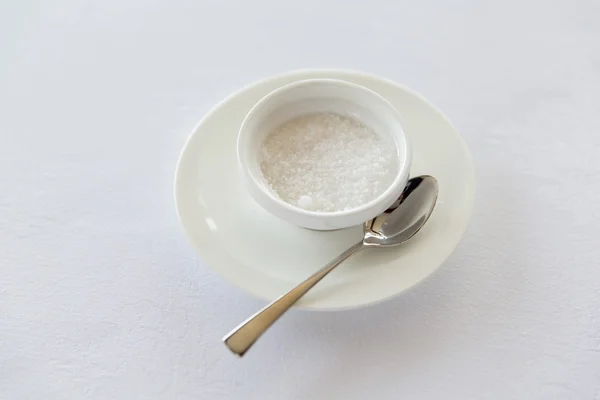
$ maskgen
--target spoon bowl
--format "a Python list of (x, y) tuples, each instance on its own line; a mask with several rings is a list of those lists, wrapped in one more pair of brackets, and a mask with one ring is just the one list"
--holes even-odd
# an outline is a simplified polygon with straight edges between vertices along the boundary
[[(373, 247), (388, 247), (397, 246), (408, 240), (418, 232), (427, 221), (433, 211), (438, 195), (438, 181), (431, 176), (424, 175), (409, 180), (404, 190), (398, 199), (383, 213), (369, 221), (365, 222), (363, 232), (364, 232), (363, 245)], [(396, 212), (400, 208), (402, 212)]]

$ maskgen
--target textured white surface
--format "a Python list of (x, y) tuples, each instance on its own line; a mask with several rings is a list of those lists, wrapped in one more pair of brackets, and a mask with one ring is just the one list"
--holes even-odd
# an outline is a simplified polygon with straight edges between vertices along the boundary
[[(121, 1), (90, 1), (2, 2), (0, 10), (0, 399), (72, 398), (117, 399), (332, 399), (600, 399), (600, 276), (599, 259), (600, 175), (600, 4), (596, 1), (511, 1), (503, 2), (381, 1), (357, 2), (307, 1), (284, 4), (273, 1)], [(194, 123), (218, 101), (238, 87), (265, 76), (291, 69), (322, 66), (353, 68), (389, 77), (421, 92), (448, 114), (469, 144), (477, 166), (479, 191), (470, 231), (454, 256), (423, 284), (391, 302), (358, 311), (331, 313), (291, 312), (242, 360), (236, 360), (219, 342), (221, 335), (263, 304), (224, 283), (196, 258), (177, 223), (172, 196), (173, 171), (180, 150)]]

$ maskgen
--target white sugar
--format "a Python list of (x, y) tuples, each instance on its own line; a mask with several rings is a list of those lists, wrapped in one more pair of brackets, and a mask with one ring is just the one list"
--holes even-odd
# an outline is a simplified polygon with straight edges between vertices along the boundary
[(362, 123), (352, 118), (331, 113), (320, 113), (303, 116), (289, 121), (278, 127), (268, 134), (261, 147), (259, 156), (262, 173), (275, 193), (284, 201), (310, 211), (332, 212), (352, 209), (365, 204), (382, 194), (392, 183), (400, 166), (395, 145), (391, 138), (380, 136)]

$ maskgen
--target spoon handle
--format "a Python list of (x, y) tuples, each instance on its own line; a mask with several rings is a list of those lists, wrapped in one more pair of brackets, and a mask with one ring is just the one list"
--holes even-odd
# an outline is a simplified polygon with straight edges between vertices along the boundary
[(273, 301), (241, 324), (224, 337), (223, 340), (227, 347), (234, 353), (241, 357), (269, 327), (289, 309), (305, 294), (322, 279), (341, 263), (364, 247), (363, 243), (359, 242), (351, 247), (307, 279), (285, 294)]

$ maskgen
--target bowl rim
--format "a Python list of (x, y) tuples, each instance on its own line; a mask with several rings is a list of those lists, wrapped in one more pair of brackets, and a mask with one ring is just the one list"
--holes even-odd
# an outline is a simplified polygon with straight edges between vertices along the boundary
[[(378, 93), (361, 85), (340, 79), (326, 78), (311, 78), (286, 84), (266, 94), (248, 111), (240, 126), (236, 143), (236, 154), (238, 165), (241, 169), (246, 181), (256, 188), (254, 195), (260, 194), (260, 200), (299, 216), (315, 218), (329, 218), (350, 216), (364, 212), (380, 205), (381, 201), (385, 200), (391, 195), (398, 192), (398, 186), (403, 184), (408, 180), (408, 176), (412, 162), (412, 152), (410, 141), (404, 130), (401, 114), (388, 100)], [(306, 210), (283, 200), (256, 181), (256, 177), (251, 173), (241, 144), (243, 136), (248, 135), (250, 131), (247, 127), (248, 123), (257, 112), (275, 97), (286, 91), (294, 90), (307, 85), (317, 83), (349, 87), (355, 90), (360, 91), (374, 98), (383, 105), (396, 119), (400, 128), (400, 137), (403, 141), (403, 154), (399, 154), (400, 161), (398, 170), (394, 179), (390, 184), (380, 195), (366, 203), (352, 209), (327, 212)], [(397, 151), (400, 150), (395, 138), (394, 143)]]

